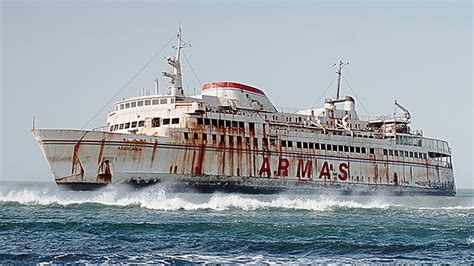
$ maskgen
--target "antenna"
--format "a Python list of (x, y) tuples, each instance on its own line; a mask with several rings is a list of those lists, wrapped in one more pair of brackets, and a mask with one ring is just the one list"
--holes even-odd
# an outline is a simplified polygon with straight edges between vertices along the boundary
[(157, 77), (154, 81), (155, 85), (155, 94), (158, 95), (159, 95), (159, 82)]
[(338, 64), (336, 63), (333, 64), (333, 66), (338, 66), (338, 69), (336, 73), (338, 74), (337, 87), (336, 100), (338, 100), (340, 96), (341, 81), (342, 69), (347, 65), (349, 65), (349, 62), (343, 62), (341, 59)]

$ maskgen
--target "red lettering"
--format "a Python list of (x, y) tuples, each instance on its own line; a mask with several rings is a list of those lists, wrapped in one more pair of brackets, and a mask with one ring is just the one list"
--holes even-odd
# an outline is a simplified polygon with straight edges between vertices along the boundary
[(344, 163), (339, 164), (339, 170), (340, 174), (338, 174), (338, 178), (342, 181), (343, 181), (347, 180), (348, 176), (349, 166), (347, 163), (343, 162)]
[(259, 174), (261, 176), (265, 173), (266, 173), (268, 178), (269, 177), (271, 176), (271, 171), (270, 166), (269, 159), (268, 157), (264, 157), (263, 160), (262, 165), (260, 169)]
[(278, 171), (278, 175), (283, 177), (287, 177), (288, 175), (288, 171), (289, 163), (288, 159), (279, 157)]
[(307, 160), (306, 164), (303, 168), (303, 165), (304, 163), (302, 159), (299, 159), (298, 162), (297, 172), (297, 176), (300, 180), (302, 176), (304, 178), (306, 175), (310, 181), (311, 179), (312, 181), (311, 173), (312, 175), (312, 160)]
[(324, 176), (324, 179), (329, 178), (330, 178), (329, 167), (328, 163), (326, 162), (324, 162), (320, 173), (319, 178), (323, 178)]

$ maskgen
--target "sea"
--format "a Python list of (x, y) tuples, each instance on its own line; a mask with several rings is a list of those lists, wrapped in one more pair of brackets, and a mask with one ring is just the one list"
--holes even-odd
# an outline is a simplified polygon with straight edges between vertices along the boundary
[(169, 193), (158, 185), (136, 190), (120, 185), (107, 187), (97, 191), (77, 192), (60, 190), (54, 183), (37, 183), (1, 182), (0, 187), (0, 264), (224, 264), (350, 264), (431, 263), (474, 264), (474, 190), (459, 189), (456, 197), (414, 196), (383, 196), (293, 195), (284, 193), (272, 195)]

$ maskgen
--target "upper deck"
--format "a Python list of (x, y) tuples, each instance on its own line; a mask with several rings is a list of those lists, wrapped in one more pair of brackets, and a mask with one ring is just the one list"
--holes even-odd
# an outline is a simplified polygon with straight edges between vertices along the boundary
[[(402, 147), (415, 147), (422, 148), (431, 153), (432, 157), (446, 157), (451, 155), (451, 149), (446, 141), (435, 139), (425, 138), (422, 131), (413, 131), (410, 127), (410, 120), (411, 116), (407, 109), (396, 102), (394, 104), (404, 112), (401, 116), (376, 116), (374, 119), (360, 116), (356, 110), (356, 100), (350, 96), (340, 97), (340, 82), (338, 82), (336, 99), (326, 99), (323, 106), (318, 108), (287, 110), (278, 110), (273, 104), (262, 89), (236, 82), (212, 82), (204, 84), (200, 94), (191, 96), (185, 95), (182, 87), (180, 61), (180, 49), (186, 47), (181, 41), (181, 36), (178, 32), (177, 56), (166, 59), (173, 69), (172, 73), (162, 73), (170, 79), (170, 89), (168, 95), (149, 94), (122, 100), (116, 102), (113, 111), (109, 112), (107, 119), (107, 131), (130, 134), (138, 134), (154, 136), (170, 136), (170, 132), (178, 131), (189, 132), (195, 128), (198, 120), (203, 121), (201, 126), (208, 126), (211, 131), (217, 128), (248, 128), (251, 123), (255, 129), (255, 133), (262, 136), (276, 132), (287, 135), (296, 132), (318, 136), (339, 136), (349, 142), (353, 140), (362, 140), (366, 143), (383, 143), (388, 146), (395, 145)], [(338, 72), (338, 79), (345, 63), (340, 62)]]

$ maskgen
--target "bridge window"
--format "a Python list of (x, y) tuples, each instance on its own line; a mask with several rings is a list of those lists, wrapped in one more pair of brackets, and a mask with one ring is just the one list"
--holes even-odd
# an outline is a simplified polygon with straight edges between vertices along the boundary
[(145, 122), (146, 121), (142, 120), (138, 122), (138, 126), (140, 127), (143, 127), (145, 123)]
[(118, 124), (116, 125), (114, 125), (114, 131), (118, 130), (119, 126)]
[(301, 146), (301, 142), (297, 142), (297, 148), (301, 148), (302, 144)]
[(394, 152), (394, 156), (398, 156), (398, 150), (395, 150)]
[(315, 143), (314, 145), (316, 150), (317, 148), (319, 151), (320, 147), (319, 143)]
[(153, 129), (155, 127), (159, 127), (160, 125), (160, 118), (158, 117), (154, 118), (152, 120), (152, 125)]
[(367, 148), (363, 147), (361, 148), (361, 152), (365, 154), (366, 153), (366, 149)]
[(404, 151), (399, 151), (400, 156), (403, 157), (404, 157)]
[(332, 149), (333, 151), (337, 151), (337, 145), (332, 145)]
[(356, 147), (356, 153), (360, 153), (361, 151), (360, 147)]
[(136, 107), (136, 102), (131, 102), (131, 108), (132, 108)]
[(321, 150), (326, 150), (326, 145), (324, 144), (320, 144)]
[(127, 124), (126, 122), (124, 128), (126, 129), (130, 128), (130, 123), (128, 122)]
[(144, 102), (145, 106), (147, 106), (151, 104), (151, 100), (145, 100)]
[(130, 103), (125, 103), (125, 109), (126, 109), (130, 108)]
[(409, 155), (408, 151), (406, 151), (404, 152), (405, 156), (405, 157), (409, 157)]
[(124, 128), (124, 124), (120, 124), (119, 127), (120, 130)]
[(288, 147), (291, 148), (293, 147), (293, 142), (292, 141), (288, 141)]
[(174, 124), (179, 124), (179, 118), (172, 118), (171, 123)]
[(131, 128), (133, 128), (137, 127), (137, 121), (133, 121), (131, 124)]
[(158, 105), (159, 104), (159, 100), (157, 99), (153, 99), (152, 101), (152, 105)]
[(393, 150), (389, 150), (389, 155), (392, 156), (393, 156)]
[(165, 118), (162, 120), (162, 124), (165, 125), (169, 125), (170, 123), (170, 118)]
[(355, 152), (355, 150), (353, 146), (350, 146), (350, 152), (353, 153)]
[(281, 145), (282, 147), (286, 147), (287, 146), (287, 142), (285, 140), (281, 140)]
[(307, 149), (308, 147), (308, 143), (307, 142), (303, 142), (303, 148)]
[(349, 146), (345, 145), (344, 148), (344, 152), (349, 152)]
[(309, 149), (314, 149), (314, 143), (309, 143)]
[(375, 148), (369, 148), (369, 153), (373, 155), (375, 154), (374, 149)]
[(143, 106), (143, 101), (138, 101), (137, 104), (138, 107)]

